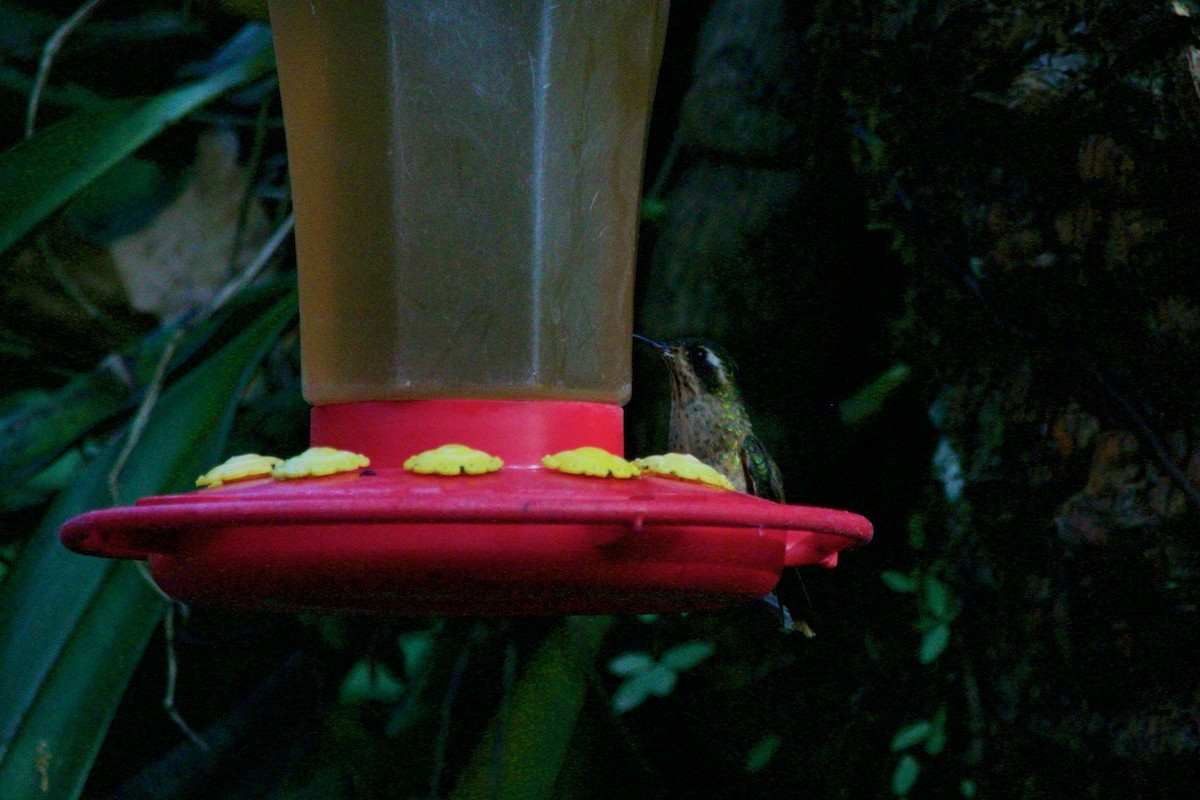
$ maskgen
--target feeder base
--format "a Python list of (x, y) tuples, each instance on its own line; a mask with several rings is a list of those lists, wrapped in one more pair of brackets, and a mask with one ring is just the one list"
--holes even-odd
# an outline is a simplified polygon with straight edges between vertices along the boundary
[[(575, 403), (548, 403), (539, 422), (535, 403), (518, 403), (507, 423), (501, 401), (419, 401), (314, 410), (314, 443), (366, 452), (372, 467), (330, 476), (289, 480), (249, 479), (186, 494), (143, 498), (135, 506), (94, 511), (69, 520), (62, 529), (62, 542), (78, 553), (148, 560), (152, 575), (168, 595), (190, 603), (258, 610), (366, 612), (397, 614), (570, 614), (663, 612), (716, 608), (747, 601), (770, 592), (784, 567), (811, 564), (835, 566), (839, 551), (870, 540), (871, 524), (849, 512), (781, 504), (694, 482), (653, 476), (623, 479), (568, 475), (536, 465), (542, 454), (599, 442), (619, 450), (620, 408), (578, 409)], [(471, 445), (506, 458), (500, 471), (478, 476), (416, 475), (395, 466), (417, 450), (451, 441)], [(465, 407), (470, 421), (457, 425), (445, 412)]]

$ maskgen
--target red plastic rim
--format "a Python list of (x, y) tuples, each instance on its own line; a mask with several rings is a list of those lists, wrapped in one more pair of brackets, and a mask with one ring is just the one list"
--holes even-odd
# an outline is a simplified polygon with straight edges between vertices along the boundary
[(514, 401), (471, 399), (406, 400), (331, 404), (311, 409), (311, 438), (313, 445), (325, 445), (367, 454), (376, 468), (401, 467), (407, 456), (450, 443), (466, 444), (502, 458), (508, 467), (538, 467), (544, 455), (590, 445), (620, 455), (623, 451), (623, 410), (618, 406), (601, 403), (562, 401)]
[[(766, 594), (787, 565), (836, 565), (838, 551), (870, 540), (870, 522), (850, 512), (781, 504), (694, 483), (659, 477), (622, 479), (570, 476), (536, 466), (543, 454), (590, 444), (620, 452), (621, 409), (597, 404), (459, 400), (348, 404), (313, 409), (313, 442), (366, 453), (372, 468), (334, 476), (287, 481), (257, 479), (187, 494), (144, 498), (135, 506), (94, 511), (68, 521), (61, 532), (64, 544), (77, 552), (108, 557), (148, 559), (154, 577), (170, 595), (189, 602), (256, 609), (370, 611), (400, 614), (451, 613), (616, 613), (713, 608)], [(451, 442), (467, 444), (505, 458), (505, 469), (483, 476), (419, 476), (397, 468), (410, 454)]]

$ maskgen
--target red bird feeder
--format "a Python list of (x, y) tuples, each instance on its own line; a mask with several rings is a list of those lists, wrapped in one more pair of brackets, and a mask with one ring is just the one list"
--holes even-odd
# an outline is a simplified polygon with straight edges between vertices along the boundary
[[(285, 464), (188, 494), (143, 498), (134, 506), (93, 511), (66, 522), (61, 540), (78, 553), (147, 560), (154, 578), (169, 595), (193, 603), (257, 609), (371, 611), (399, 614), (546, 614), (669, 611), (720, 607), (768, 594), (787, 565), (836, 564), (838, 551), (870, 540), (870, 522), (849, 512), (778, 504), (693, 480), (638, 472), (619, 458), (582, 468), (544, 457), (585, 447), (620, 455), (624, 444), (622, 408), (630, 388), (632, 271), (645, 131), (666, 17), (666, 2), (499, 3), (470, 0), (452, 9), (407, 0), (273, 0), (271, 7), (295, 195), (305, 398), (312, 403), (312, 443), (365, 456), (369, 464), (294, 472)], [(452, 442), (483, 452), (429, 474), (412, 458)]]

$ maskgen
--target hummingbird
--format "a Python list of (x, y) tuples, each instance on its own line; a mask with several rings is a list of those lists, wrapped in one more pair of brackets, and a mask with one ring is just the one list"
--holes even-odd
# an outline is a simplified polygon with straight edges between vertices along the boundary
[(772, 457), (754, 433), (749, 416), (735, 381), (736, 366), (728, 353), (718, 345), (699, 339), (688, 338), (662, 343), (634, 333), (634, 339), (653, 348), (667, 364), (672, 393), (668, 447), (670, 451), (691, 454), (724, 475), (738, 491), (784, 503), (782, 476)]
[[(736, 367), (733, 360), (721, 346), (701, 339), (685, 338), (663, 343), (634, 333), (634, 339), (654, 349), (667, 364), (672, 393), (668, 445), (669, 451), (690, 454), (717, 470), (729, 480), (736, 490), (777, 502), (785, 502), (782, 476), (773, 458), (755, 434), (743, 399), (735, 381)], [(785, 630), (798, 630), (811, 638), (815, 633), (805, 619), (795, 619), (773, 591), (761, 599), (778, 612)]]

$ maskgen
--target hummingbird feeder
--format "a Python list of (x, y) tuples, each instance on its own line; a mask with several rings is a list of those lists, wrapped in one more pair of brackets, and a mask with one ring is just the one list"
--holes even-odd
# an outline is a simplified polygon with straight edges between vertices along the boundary
[(370, 611), (397, 614), (545, 614), (673, 611), (727, 606), (770, 593), (785, 566), (836, 564), (839, 551), (871, 539), (871, 523), (850, 512), (775, 503), (722, 488), (696, 467), (623, 461), (623, 404), (630, 394), (633, 263), (645, 134), (666, 21), (666, 0), (601, 0), (572, 3), (477, 0), (432, 4), (410, 0), (272, 0), (270, 6), (290, 157), (298, 253), (304, 396), (311, 404), (311, 450), (296, 459), (238, 456), (202, 478), (195, 493), (142, 498), (133, 506), (92, 511), (67, 521), (60, 536), (68, 548), (90, 555), (147, 560), (154, 579), (171, 597), (197, 604), (268, 610)]

